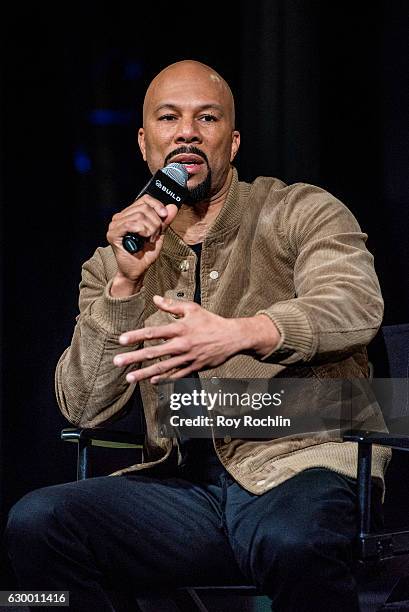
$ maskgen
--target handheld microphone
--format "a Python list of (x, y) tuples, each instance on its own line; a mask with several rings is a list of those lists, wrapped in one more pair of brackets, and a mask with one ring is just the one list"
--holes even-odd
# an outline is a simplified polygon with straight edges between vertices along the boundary
[[(171, 163), (157, 171), (138, 195), (136, 199), (140, 198), (143, 194), (148, 194), (155, 198), (164, 204), (174, 204), (179, 208), (188, 195), (188, 191), (186, 186), (189, 175), (183, 164), (177, 163)], [(122, 244), (125, 250), (131, 254), (134, 254), (143, 249), (145, 243), (148, 239), (135, 233), (127, 233), (122, 240)]]

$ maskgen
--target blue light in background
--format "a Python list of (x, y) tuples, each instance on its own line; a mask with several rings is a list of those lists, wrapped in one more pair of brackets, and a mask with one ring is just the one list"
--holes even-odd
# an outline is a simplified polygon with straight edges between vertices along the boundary
[(82, 149), (77, 149), (74, 154), (74, 164), (76, 171), (81, 174), (85, 174), (90, 171), (92, 166), (90, 156)]
[(91, 124), (96, 125), (102, 126), (117, 125), (127, 125), (131, 123), (133, 119), (134, 115), (131, 111), (118, 110), (108, 109), (95, 109), (89, 113), (89, 120)]
[(132, 60), (125, 63), (124, 68), (124, 78), (127, 80), (137, 80), (142, 76), (143, 72), (143, 67), (141, 63), (137, 61)]

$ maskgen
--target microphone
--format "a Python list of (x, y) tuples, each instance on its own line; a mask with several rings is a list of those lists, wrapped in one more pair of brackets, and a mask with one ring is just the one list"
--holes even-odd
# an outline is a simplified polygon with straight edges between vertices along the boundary
[[(189, 175), (183, 164), (177, 163), (171, 163), (157, 171), (138, 195), (136, 199), (140, 198), (143, 194), (148, 194), (155, 198), (166, 205), (173, 203), (179, 208), (188, 195), (188, 191), (186, 186)], [(149, 239), (134, 233), (127, 233), (122, 240), (122, 244), (124, 249), (132, 255), (143, 249), (145, 242)]]

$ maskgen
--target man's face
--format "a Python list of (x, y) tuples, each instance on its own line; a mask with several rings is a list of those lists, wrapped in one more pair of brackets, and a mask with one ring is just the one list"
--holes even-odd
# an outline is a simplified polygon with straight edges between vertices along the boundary
[(143, 156), (152, 173), (171, 162), (183, 163), (189, 173), (188, 186), (193, 201), (200, 201), (219, 194), (226, 182), (230, 167), (230, 163), (234, 158), (239, 146), (239, 133), (234, 130), (234, 109), (231, 94), (224, 81), (209, 69), (200, 66), (183, 64), (166, 70), (153, 81), (146, 96), (144, 108), (144, 128), (139, 130), (139, 143)]

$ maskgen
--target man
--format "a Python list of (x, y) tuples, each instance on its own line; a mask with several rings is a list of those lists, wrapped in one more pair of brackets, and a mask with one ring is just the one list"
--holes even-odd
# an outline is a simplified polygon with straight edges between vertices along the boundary
[[(275, 610), (359, 610), (357, 594), (351, 570), (351, 546), (357, 531), (355, 486), (356, 448), (328, 431), (268, 440), (217, 438), (209, 442), (158, 437), (158, 379), (178, 379), (199, 373), (199, 378), (272, 378), (279, 376), (326, 378), (363, 378), (367, 373), (365, 346), (376, 333), (382, 318), (382, 300), (371, 256), (364, 246), (365, 238), (351, 213), (336, 199), (319, 188), (303, 184), (288, 186), (276, 179), (260, 177), (251, 184), (240, 183), (232, 164), (241, 140), (234, 126), (234, 102), (229, 86), (213, 69), (194, 61), (182, 61), (165, 68), (151, 83), (145, 99), (138, 145), (152, 173), (171, 162), (183, 163), (188, 172), (189, 200), (178, 210), (145, 195), (113, 217), (107, 236), (110, 246), (99, 250), (83, 267), (79, 315), (72, 342), (58, 364), (56, 381), (57, 397), (63, 414), (75, 425), (96, 427), (121, 411), (139, 383), (143, 399), (147, 428), (144, 464), (131, 466), (118, 475), (50, 487), (29, 494), (13, 508), (8, 527), (9, 551), (22, 588), (70, 589), (73, 609), (113, 610), (107, 588), (143, 590), (171, 585), (253, 583), (270, 596)], [(122, 237), (130, 231), (148, 238), (143, 250), (134, 256), (123, 250)], [(389, 452), (380, 448), (374, 450), (373, 477), (380, 490)]]

